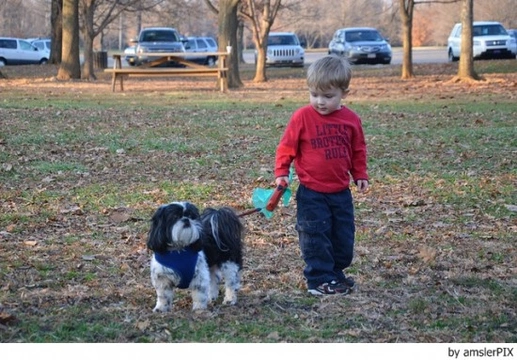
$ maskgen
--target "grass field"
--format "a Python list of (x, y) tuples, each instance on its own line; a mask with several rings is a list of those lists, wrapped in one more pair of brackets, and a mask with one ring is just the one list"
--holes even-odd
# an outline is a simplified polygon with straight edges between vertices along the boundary
[(517, 159), (517, 61), (476, 61), (476, 67), (486, 80), (476, 84), (451, 82), (457, 64), (417, 66), (415, 80), (400, 81), (398, 67), (356, 67), (347, 104), (362, 117), (369, 150), (370, 193), (355, 195), (357, 231), (355, 259), (349, 273), (359, 282), (359, 291), (349, 296), (318, 298), (307, 296), (295, 227), (295, 201), (277, 210), (270, 221), (257, 213), (243, 219), (246, 229), (243, 285), (237, 307), (221, 306), (221, 298), (204, 313), (192, 313), (189, 292), (178, 290), (171, 314), (152, 314), (156, 295), (149, 281), (149, 253), (145, 245), (150, 215), (161, 203), (188, 199), (201, 207), (229, 205), (240, 211), (250, 209), (252, 189), (272, 187), (275, 146), (293, 110), (307, 102), (303, 69), (270, 69), (268, 83), (252, 84), (252, 70), (243, 68), (244, 87), (221, 95), (211, 80), (163, 80), (128, 79), (125, 93), (111, 93), (110, 79), (100, 76), (98, 82), (55, 82), (50, 66), (47, 75), (31, 66), (1, 69), (8, 79), (0, 80), (0, 342), (58, 343), (65, 342), (214, 342), (248, 343), (311, 342), (451, 342), (517, 342)]

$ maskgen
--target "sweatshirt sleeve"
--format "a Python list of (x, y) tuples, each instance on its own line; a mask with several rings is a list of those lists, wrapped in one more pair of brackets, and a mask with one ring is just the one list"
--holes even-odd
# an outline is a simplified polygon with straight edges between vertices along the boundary
[(352, 168), (350, 172), (353, 178), (354, 182), (358, 180), (368, 180), (367, 165), (367, 147), (364, 134), (362, 127), (361, 122), (359, 122), (359, 126), (355, 129), (355, 133), (353, 137), (353, 142), (352, 146), (353, 152), (352, 164)]
[(298, 146), (298, 139), (299, 139), (296, 121), (294, 121), (295, 115), (293, 115), (287, 126), (281, 139), (277, 147), (274, 173), (276, 178), (280, 176), (288, 176), (289, 174), (290, 166), (296, 155), (297, 150)]

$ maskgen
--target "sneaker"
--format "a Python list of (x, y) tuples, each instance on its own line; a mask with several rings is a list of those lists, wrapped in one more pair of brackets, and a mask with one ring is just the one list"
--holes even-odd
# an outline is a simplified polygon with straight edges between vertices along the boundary
[(330, 282), (321, 284), (315, 288), (309, 289), (308, 288), (308, 292), (313, 295), (329, 295), (338, 294), (345, 295), (351, 292), (351, 288), (347, 285), (343, 283), (340, 283), (334, 280)]
[(350, 291), (351, 292), (356, 291), (358, 287), (353, 278), (351, 277), (345, 277), (344, 279), (340, 281), (340, 283), (345, 285), (349, 287)]

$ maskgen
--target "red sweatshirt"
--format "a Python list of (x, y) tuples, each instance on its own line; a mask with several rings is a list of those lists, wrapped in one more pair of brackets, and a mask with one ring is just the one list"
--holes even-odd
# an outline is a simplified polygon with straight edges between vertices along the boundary
[(327, 115), (320, 115), (311, 105), (307, 105), (294, 112), (277, 147), (275, 169), (275, 177), (288, 176), (290, 166), (293, 160), (300, 183), (313, 190), (324, 193), (333, 193), (341, 191), (349, 187), (351, 175), (355, 181), (360, 180), (368, 180), (367, 167), (367, 150), (360, 117), (345, 106)]

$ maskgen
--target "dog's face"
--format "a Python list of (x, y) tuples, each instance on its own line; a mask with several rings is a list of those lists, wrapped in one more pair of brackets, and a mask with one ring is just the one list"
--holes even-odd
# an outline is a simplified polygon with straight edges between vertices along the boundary
[(164, 252), (170, 250), (178, 250), (190, 245), (200, 239), (202, 229), (200, 219), (199, 211), (196, 206), (188, 202), (174, 202), (169, 204), (161, 206), (152, 217), (150, 230), (147, 244), (149, 249), (159, 252)]

